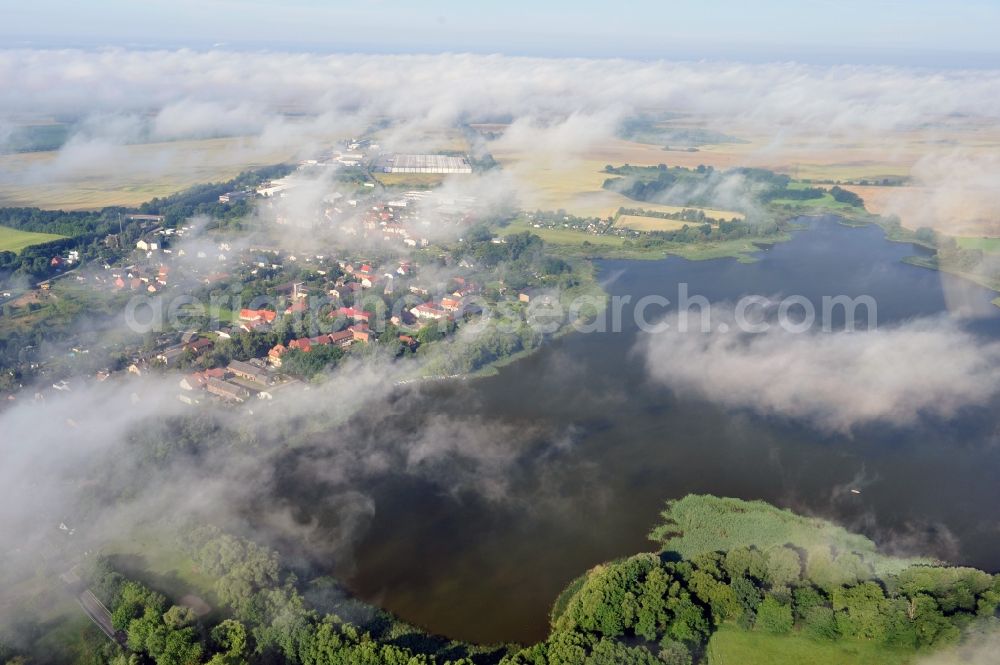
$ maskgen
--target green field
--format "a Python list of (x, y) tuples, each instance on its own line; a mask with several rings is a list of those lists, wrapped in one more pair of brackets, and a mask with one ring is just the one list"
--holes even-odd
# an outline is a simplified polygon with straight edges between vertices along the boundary
[[(833, 196), (828, 193), (822, 197), (813, 199), (773, 199), (770, 203), (780, 206), (799, 207), (809, 209), (817, 209), (833, 211), (850, 211), (858, 209), (848, 204), (836, 201)], [(791, 189), (801, 189), (801, 186), (795, 187), (798, 183), (793, 183), (788, 187)]]
[(957, 237), (956, 240), (958, 246), (964, 249), (977, 249), (987, 253), (1000, 253), (1000, 238), (972, 237)]
[(762, 550), (791, 543), (805, 553), (837, 551), (853, 553), (872, 566), (874, 571), (881, 575), (895, 574), (912, 565), (934, 563), (931, 559), (891, 557), (879, 552), (874, 542), (862, 535), (851, 532), (824, 520), (802, 516), (761, 501), (748, 501), (704, 495), (689, 495), (679, 500), (670, 501), (661, 515), (663, 522), (651, 532), (650, 538), (661, 543), (665, 551), (677, 552), (686, 559), (703, 553), (752, 546)]
[(913, 662), (915, 655), (912, 651), (893, 648), (869, 642), (853, 641), (828, 642), (815, 640), (799, 634), (775, 635), (759, 632), (746, 632), (731, 626), (723, 626), (713, 636), (708, 646), (708, 665), (903, 665)]
[(64, 236), (52, 234), (20, 231), (12, 228), (0, 226), (0, 251), (10, 251), (18, 253), (27, 247), (63, 238)]
[(735, 258), (742, 262), (751, 262), (755, 260), (752, 255), (761, 250), (753, 243), (757, 241), (770, 244), (787, 241), (791, 236), (787, 234), (699, 243), (665, 243), (655, 248), (630, 247), (625, 245), (626, 239), (611, 235), (597, 235), (572, 229), (533, 228), (525, 219), (520, 219), (501, 229), (500, 234), (508, 235), (527, 231), (539, 236), (549, 245), (553, 254), (566, 257), (581, 257), (615, 259), (653, 260), (665, 258), (668, 254), (691, 260), (706, 260), (724, 258)]
[(607, 235), (597, 235), (573, 229), (563, 228), (534, 228), (524, 219), (519, 219), (504, 228), (504, 236), (527, 231), (542, 238), (543, 241), (557, 245), (582, 245), (585, 241), (596, 246), (621, 248), (625, 240), (617, 236)]

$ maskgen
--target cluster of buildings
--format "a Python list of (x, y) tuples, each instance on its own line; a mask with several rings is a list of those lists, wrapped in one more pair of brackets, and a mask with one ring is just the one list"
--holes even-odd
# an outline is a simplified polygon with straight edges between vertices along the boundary
[(393, 154), (380, 157), (376, 163), (375, 169), (385, 173), (404, 174), (472, 174), (472, 167), (466, 157), (449, 155), (431, 154)]
[(229, 403), (240, 404), (252, 399), (273, 399), (276, 393), (298, 383), (296, 380), (285, 377), (276, 377), (259, 359), (246, 362), (232, 360), (227, 367), (212, 368), (194, 372), (184, 376), (179, 382), (181, 401), (190, 404), (199, 404), (207, 394)]
[(367, 328), (362, 326), (351, 326), (346, 330), (307, 338), (293, 339), (287, 345), (277, 344), (268, 351), (268, 361), (274, 368), (280, 368), (282, 364), (282, 358), (289, 350), (296, 350), (306, 353), (311, 352), (314, 347), (331, 345), (337, 348), (345, 348), (357, 341), (369, 342), (371, 333)]

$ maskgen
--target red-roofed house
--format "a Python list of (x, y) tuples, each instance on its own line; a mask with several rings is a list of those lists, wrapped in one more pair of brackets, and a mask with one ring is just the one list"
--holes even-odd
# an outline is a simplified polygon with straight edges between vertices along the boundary
[(256, 324), (273, 322), (277, 316), (275, 312), (269, 310), (261, 309), (254, 310), (248, 309), (241, 309), (239, 319), (243, 321)]
[(185, 350), (189, 350), (196, 355), (200, 355), (214, 347), (214, 342), (207, 338), (200, 338), (188, 343), (184, 346)]
[(357, 322), (362, 321), (367, 323), (374, 317), (373, 313), (351, 307), (341, 307), (331, 313), (331, 318), (343, 317)]
[(302, 313), (308, 310), (308, 303), (304, 300), (299, 300), (286, 307), (284, 314), (289, 315), (297, 313)]
[(287, 347), (282, 344), (277, 344), (269, 351), (268, 356), (269, 362), (275, 367), (281, 367), (281, 358), (287, 351)]
[(222, 368), (213, 368), (199, 372), (195, 372), (184, 377), (179, 384), (182, 389), (190, 391), (197, 389), (205, 389), (209, 378), (221, 380), (225, 378), (226, 374), (226, 370)]

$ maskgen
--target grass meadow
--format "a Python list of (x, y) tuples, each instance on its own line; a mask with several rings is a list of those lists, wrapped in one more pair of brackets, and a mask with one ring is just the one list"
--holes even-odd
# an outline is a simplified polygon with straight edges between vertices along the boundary
[(53, 234), (21, 231), (21, 230), (0, 226), (0, 251), (9, 251), (18, 253), (27, 247), (63, 238), (64, 236)]

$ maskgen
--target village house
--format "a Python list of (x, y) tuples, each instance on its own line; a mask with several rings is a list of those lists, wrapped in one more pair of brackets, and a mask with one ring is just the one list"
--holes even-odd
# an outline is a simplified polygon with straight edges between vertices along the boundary
[(344, 302), (351, 300), (350, 296), (362, 290), (362, 286), (356, 282), (348, 282), (346, 283), (340, 284), (329, 290), (329, 295), (337, 298)]
[(231, 191), (223, 194), (218, 197), (218, 201), (221, 203), (232, 203), (250, 198), (251, 193), (247, 191)]
[(343, 318), (357, 322), (369, 323), (374, 316), (374, 314), (368, 311), (357, 309), (353, 307), (341, 307), (330, 313), (330, 318)]
[(361, 333), (367, 333), (367, 325), (359, 324), (344, 331), (307, 338), (303, 338), (292, 340), (286, 346), (278, 344), (269, 351), (269, 360), (276, 367), (280, 367), (282, 356), (290, 350), (295, 349), (304, 352), (309, 352), (315, 346), (334, 345), (341, 348), (345, 348), (355, 341), (369, 341), (369, 335)]
[(245, 388), (236, 384), (223, 380), (209, 377), (206, 382), (206, 390), (210, 393), (229, 401), (242, 403), (250, 396), (250, 392)]
[(307, 352), (311, 351), (314, 341), (309, 338), (302, 338), (300, 339), (295, 339), (290, 341), (287, 346), (288, 350), (297, 350), (303, 352)]
[(465, 284), (453, 292), (453, 295), (460, 298), (470, 295), (478, 294), (480, 290), (479, 286), (475, 284)]
[(270, 350), (268, 354), (268, 360), (271, 365), (277, 368), (281, 367), (282, 358), (288, 349), (285, 345), (279, 343)]
[(346, 332), (349, 331), (352, 335), (352, 340), (367, 343), (371, 340), (371, 331), (365, 326), (350, 326)]
[(329, 338), (331, 343), (341, 348), (345, 348), (351, 345), (355, 340), (353, 332), (349, 330), (329, 334)]
[(187, 391), (191, 391), (205, 389), (210, 378), (222, 380), (226, 378), (226, 370), (222, 368), (214, 368), (190, 374), (182, 378), (179, 383), (180, 388)]
[(440, 304), (441, 308), (449, 312), (457, 312), (461, 307), (462, 303), (460, 299), (446, 296), (441, 299)]
[(156, 360), (169, 367), (173, 366), (178, 361), (185, 351), (184, 345), (174, 345), (163, 350), (156, 356)]
[(207, 338), (198, 338), (184, 345), (183, 349), (191, 352), (198, 356), (199, 356), (215, 347), (213, 341)]
[(241, 309), (239, 318), (243, 323), (242, 327), (248, 331), (263, 325), (270, 324), (275, 320), (277, 316), (276, 312), (262, 309), (253, 310), (247, 309)]
[(229, 363), (228, 369), (231, 373), (241, 378), (263, 385), (268, 385), (270, 382), (270, 377), (264, 368), (247, 362), (234, 360)]
[(284, 312), (285, 316), (290, 315), (305, 313), (308, 309), (308, 305), (307, 301), (303, 300), (298, 300), (285, 308)]
[(448, 317), (448, 312), (435, 303), (423, 303), (411, 309), (410, 312), (418, 319), (439, 320)]
[(249, 309), (241, 309), (239, 316), (241, 321), (254, 322), (261, 321), (271, 323), (276, 317), (276, 313), (270, 310), (260, 309), (253, 310)]

